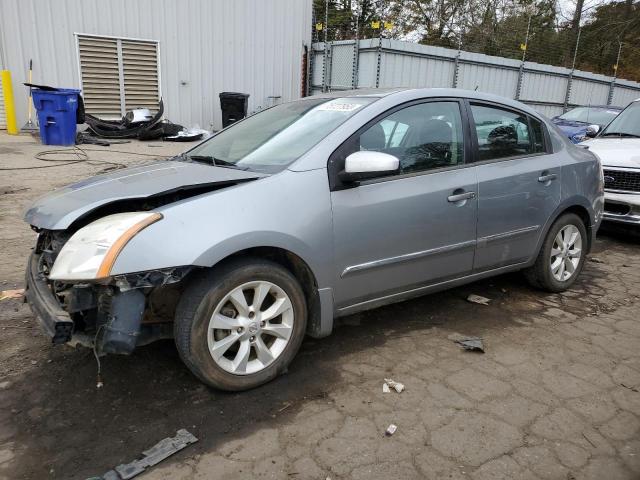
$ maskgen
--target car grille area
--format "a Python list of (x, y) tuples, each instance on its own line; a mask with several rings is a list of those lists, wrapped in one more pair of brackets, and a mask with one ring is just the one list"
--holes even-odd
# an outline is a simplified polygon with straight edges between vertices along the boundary
[(627, 191), (636, 192), (640, 192), (640, 172), (631, 171), (615, 170), (604, 169), (605, 189)]
[(618, 203), (605, 201), (604, 208), (604, 212), (619, 215), (627, 215), (630, 213), (631, 209), (630, 205)]

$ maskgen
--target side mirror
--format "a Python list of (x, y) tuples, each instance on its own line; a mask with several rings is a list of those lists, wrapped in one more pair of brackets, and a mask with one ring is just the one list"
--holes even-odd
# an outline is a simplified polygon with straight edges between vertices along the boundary
[(373, 151), (358, 151), (349, 155), (345, 160), (345, 169), (339, 175), (340, 180), (346, 183), (352, 183), (364, 180), (397, 173), (399, 170), (399, 159), (392, 155), (381, 152)]
[(598, 125), (593, 124), (588, 126), (586, 132), (586, 137), (592, 138), (596, 136), (599, 132), (600, 130), (600, 126)]

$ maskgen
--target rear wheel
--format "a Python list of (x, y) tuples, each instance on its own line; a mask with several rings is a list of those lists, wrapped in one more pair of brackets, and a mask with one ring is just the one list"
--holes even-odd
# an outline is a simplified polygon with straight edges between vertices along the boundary
[(533, 286), (552, 292), (559, 292), (568, 289), (576, 280), (584, 265), (587, 242), (586, 228), (581, 218), (575, 214), (567, 213), (558, 218), (548, 232), (534, 265), (525, 271), (526, 277)]
[(193, 279), (185, 291), (177, 307), (175, 323), (175, 339), (180, 356), (193, 373), (206, 383), (219, 389), (236, 391), (256, 387), (283, 373), (299, 349), (306, 329), (306, 303), (302, 289), (293, 275), (278, 264), (260, 259), (240, 259), (204, 273)]

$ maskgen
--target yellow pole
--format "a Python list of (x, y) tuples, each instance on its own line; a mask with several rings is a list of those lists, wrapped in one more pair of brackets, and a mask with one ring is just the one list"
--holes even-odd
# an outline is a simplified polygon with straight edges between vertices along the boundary
[(18, 131), (16, 121), (14, 101), (10, 71), (8, 70), (1, 70), (0, 75), (4, 100), (6, 122), (7, 124), (7, 130), (8, 134), (17, 135)]

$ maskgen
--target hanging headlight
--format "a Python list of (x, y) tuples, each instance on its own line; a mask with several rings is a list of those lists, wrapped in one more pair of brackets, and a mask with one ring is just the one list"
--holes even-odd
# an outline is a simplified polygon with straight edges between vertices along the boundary
[(106, 216), (95, 221), (78, 230), (65, 244), (58, 255), (48, 277), (53, 280), (65, 281), (74, 280), (95, 280), (109, 277), (112, 268), (119, 254), (127, 243), (140, 231), (163, 218), (161, 214), (152, 212), (129, 212)]

